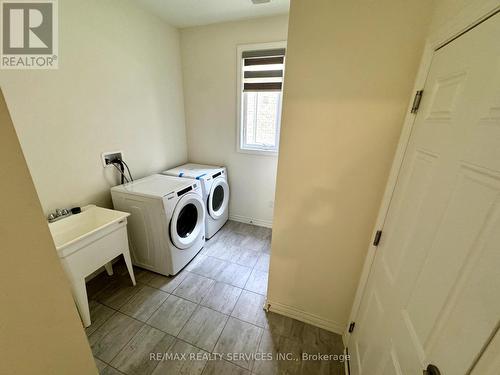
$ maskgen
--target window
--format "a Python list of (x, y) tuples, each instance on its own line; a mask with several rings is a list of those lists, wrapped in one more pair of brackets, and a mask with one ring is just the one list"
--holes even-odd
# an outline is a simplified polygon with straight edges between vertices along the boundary
[(285, 59), (285, 42), (279, 42), (248, 46), (239, 46), (238, 51), (239, 71), (238, 69), (239, 81), (238, 99), (239, 107), (239, 115), (238, 150), (244, 152), (275, 155), (278, 149), (281, 114), (282, 90)]

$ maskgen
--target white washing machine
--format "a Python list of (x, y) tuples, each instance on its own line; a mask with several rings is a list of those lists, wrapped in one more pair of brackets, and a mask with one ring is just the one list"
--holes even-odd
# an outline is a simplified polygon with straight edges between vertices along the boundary
[(215, 235), (220, 228), (225, 224), (228, 219), (229, 203), (229, 186), (227, 180), (227, 172), (225, 167), (221, 167), (189, 163), (166, 171), (161, 173), (168, 175), (181, 177), (200, 181), (202, 187), (203, 197), (207, 213), (205, 223), (206, 238), (208, 239)]
[(115, 209), (130, 213), (128, 224), (132, 262), (138, 266), (165, 275), (175, 275), (201, 250), (205, 242), (205, 207), (202, 197), (200, 182), (161, 174), (156, 174), (145, 178), (111, 188), (112, 199)]

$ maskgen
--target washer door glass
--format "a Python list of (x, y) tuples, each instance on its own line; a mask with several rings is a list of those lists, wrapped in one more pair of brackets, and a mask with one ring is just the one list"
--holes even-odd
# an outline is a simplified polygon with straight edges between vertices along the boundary
[(192, 233), (196, 226), (198, 216), (198, 212), (194, 204), (190, 203), (182, 208), (180, 212), (178, 217), (176, 226), (177, 234), (182, 238), (186, 238)]
[(226, 211), (228, 206), (229, 198), (229, 187), (226, 181), (223, 177), (218, 177), (213, 181), (208, 198), (207, 205), (210, 216), (214, 219), (220, 218)]
[(225, 196), (223, 187), (219, 185), (217, 185), (213, 191), (212, 208), (213, 211), (218, 211), (222, 205), (224, 201), (224, 196)]
[(205, 209), (201, 197), (194, 193), (187, 193), (179, 199), (173, 212), (170, 224), (170, 235), (172, 243), (179, 249), (188, 249), (198, 238), (203, 228), (203, 234), (204, 232)]

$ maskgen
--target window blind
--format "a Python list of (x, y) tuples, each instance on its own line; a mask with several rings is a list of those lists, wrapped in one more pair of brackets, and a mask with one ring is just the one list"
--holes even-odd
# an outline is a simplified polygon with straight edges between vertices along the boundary
[(281, 91), (282, 89), (285, 52), (285, 48), (278, 48), (280, 49), (275, 49), (252, 51), (245, 51), (242, 53), (243, 65), (243, 91)]

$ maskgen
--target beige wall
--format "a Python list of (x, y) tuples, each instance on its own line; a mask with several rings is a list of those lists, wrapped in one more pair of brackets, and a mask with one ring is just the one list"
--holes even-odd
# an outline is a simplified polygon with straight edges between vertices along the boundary
[(407, 107), (411, 96), (411, 91), (422, 51), (430, 14), (431, 0), (412, 2), (395, 0), (367, 1), (293, 0), (291, 6), (281, 145), (279, 159), (268, 299), (273, 310), (273, 304), (340, 332), (345, 328), (366, 252)]
[(69, 285), (64, 275), (25, 161), (2, 95), (0, 91), (0, 190), (2, 194), (0, 200), (0, 253), (2, 257), (0, 264), (0, 374), (97, 374), (97, 372), (85, 334), (69, 290)]
[(259, 224), (268, 224), (272, 222), (276, 175), (277, 157), (244, 154), (237, 152), (236, 134), (238, 125), (236, 112), (237, 100), (237, 65), (236, 50), (238, 44), (246, 44), (286, 40), (288, 23), (287, 16), (274, 17), (182, 29), (181, 34), (182, 61), (184, 85), (188, 147), (188, 154), (191, 161), (209, 164), (227, 165), (231, 188), (230, 215), (242, 219), (253, 220)]
[(131, 1), (117, 0), (64, 0), (59, 2), (60, 38), (60, 69), (53, 71), (0, 71), (0, 82), (44, 210), (91, 203), (107, 206), (111, 204), (109, 187), (117, 183), (116, 174), (112, 167), (105, 171), (100, 160), (102, 151), (122, 150), (136, 178), (185, 162), (187, 157), (179, 41), (178, 31), (157, 18), (139, 9)]

